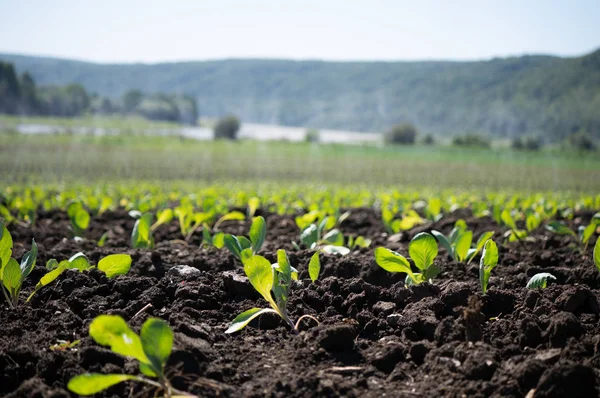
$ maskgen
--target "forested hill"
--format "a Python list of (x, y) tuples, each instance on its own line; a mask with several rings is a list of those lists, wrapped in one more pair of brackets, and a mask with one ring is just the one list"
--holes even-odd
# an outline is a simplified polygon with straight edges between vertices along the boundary
[(29, 71), (39, 84), (54, 84), (81, 83), (87, 90), (116, 98), (131, 89), (140, 89), (146, 92), (172, 92), (189, 94), (197, 98), (200, 116), (213, 116), (234, 113), (247, 122), (368, 131), (381, 131), (398, 122), (412, 122), (420, 131), (448, 135), (468, 132), (489, 133), (499, 137), (519, 135), (543, 135), (549, 142), (561, 139), (574, 131), (584, 130), (600, 138), (600, 50), (576, 59), (546, 56), (527, 56), (472, 62), (337, 62), (270, 60), (230, 60), (174, 63), (110, 65), (40, 57), (0, 54), (0, 59), (14, 63), (18, 73)]

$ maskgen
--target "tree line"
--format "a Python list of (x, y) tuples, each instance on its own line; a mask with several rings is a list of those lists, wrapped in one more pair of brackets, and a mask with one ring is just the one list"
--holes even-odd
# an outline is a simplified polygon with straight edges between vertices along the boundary
[(113, 99), (88, 92), (81, 84), (69, 84), (62, 86), (38, 86), (30, 73), (25, 72), (18, 76), (12, 63), (0, 62), (0, 113), (16, 115), (26, 115), (72, 117), (94, 114), (107, 115), (136, 115), (152, 120), (169, 121), (192, 125), (196, 125), (198, 117), (197, 101), (189, 95), (179, 95), (159, 93), (147, 94), (137, 90), (129, 90), (119, 98)]

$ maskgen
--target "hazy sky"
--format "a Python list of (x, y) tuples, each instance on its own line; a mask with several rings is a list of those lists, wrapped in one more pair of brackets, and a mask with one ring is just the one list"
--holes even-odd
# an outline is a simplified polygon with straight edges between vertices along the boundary
[(272, 58), (347, 60), (479, 59), (529, 53), (570, 56), (584, 54), (600, 47), (600, 0), (428, 0), (175, 0), (165, 1), (143, 0), (0, 0), (0, 52), (56, 56), (103, 62), (147, 62), (251, 57)]

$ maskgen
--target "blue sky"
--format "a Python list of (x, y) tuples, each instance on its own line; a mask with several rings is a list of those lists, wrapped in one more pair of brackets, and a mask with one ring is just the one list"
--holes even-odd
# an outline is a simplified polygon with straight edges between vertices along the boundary
[(176, 0), (164, 1), (142, 0), (0, 0), (0, 52), (55, 56), (102, 62), (149, 62), (235, 58), (274, 58), (348, 60), (486, 59), (491, 57), (527, 54), (581, 55), (600, 47), (600, 0), (440, 0), (436, 1), (368, 0)]

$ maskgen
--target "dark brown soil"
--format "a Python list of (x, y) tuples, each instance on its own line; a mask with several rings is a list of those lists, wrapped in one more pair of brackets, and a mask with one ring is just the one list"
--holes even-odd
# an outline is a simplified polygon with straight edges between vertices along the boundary
[[(377, 214), (369, 209), (352, 209), (352, 216), (341, 225), (344, 232), (373, 238), (373, 246), (342, 257), (321, 255), (323, 270), (319, 281), (310, 284), (306, 270), (311, 251), (294, 252), (291, 243), (299, 234), (292, 217), (267, 214), (268, 236), (262, 254), (273, 261), (276, 249), (287, 249), (292, 264), (300, 271), (300, 282), (293, 288), (289, 308), (293, 318), (310, 313), (322, 322), (318, 327), (307, 321), (296, 336), (276, 317), (265, 315), (238, 334), (223, 334), (230, 321), (243, 310), (266, 304), (244, 279), (240, 265), (225, 251), (198, 248), (200, 233), (189, 246), (175, 241), (181, 238), (176, 221), (156, 231), (157, 248), (153, 250), (129, 250), (129, 235), (134, 223), (123, 210), (94, 218), (83, 242), (71, 240), (68, 219), (62, 212), (40, 213), (35, 227), (9, 226), (15, 242), (14, 255), (20, 259), (34, 236), (39, 245), (38, 265), (26, 283), (20, 308), (13, 312), (0, 300), (0, 395), (10, 397), (69, 397), (66, 384), (70, 378), (85, 371), (137, 373), (136, 364), (94, 343), (88, 336), (89, 322), (99, 314), (120, 314), (137, 330), (149, 315), (167, 319), (175, 333), (175, 348), (168, 367), (176, 387), (203, 396), (238, 397), (383, 397), (482, 397), (499, 396), (522, 397), (535, 388), (535, 397), (598, 397), (600, 382), (600, 274), (593, 265), (590, 247), (584, 254), (570, 237), (558, 237), (540, 228), (532, 234), (533, 242), (502, 244), (502, 230), (489, 219), (475, 219), (465, 210), (389, 239)], [(434, 228), (448, 233), (457, 217), (464, 217), (477, 238), (485, 230), (495, 230), (500, 252), (500, 263), (492, 273), (488, 295), (479, 293), (477, 260), (468, 265), (449, 261), (442, 248), (436, 262), (443, 270), (434, 285), (424, 284), (406, 289), (401, 276), (387, 273), (374, 263), (373, 248), (382, 245), (407, 255), (408, 240), (417, 232)], [(43, 273), (47, 258), (65, 259), (82, 250), (93, 262), (110, 253), (127, 252), (135, 259), (130, 274), (109, 280), (98, 271), (79, 273), (70, 270), (27, 303), (23, 302)], [(111, 388), (101, 397), (152, 396), (155, 392), (127, 383)], [(525, 289), (529, 277), (539, 272), (552, 272), (558, 280), (542, 290)], [(52, 351), (48, 348), (60, 340), (82, 339), (76, 350)], [(228, 222), (222, 229), (239, 235), (248, 230), (248, 223)], [(111, 231), (105, 248), (97, 248), (96, 241), (106, 231)], [(192, 274), (180, 275), (177, 264), (196, 268)], [(589, 214), (571, 221), (574, 226), (589, 220)]]

